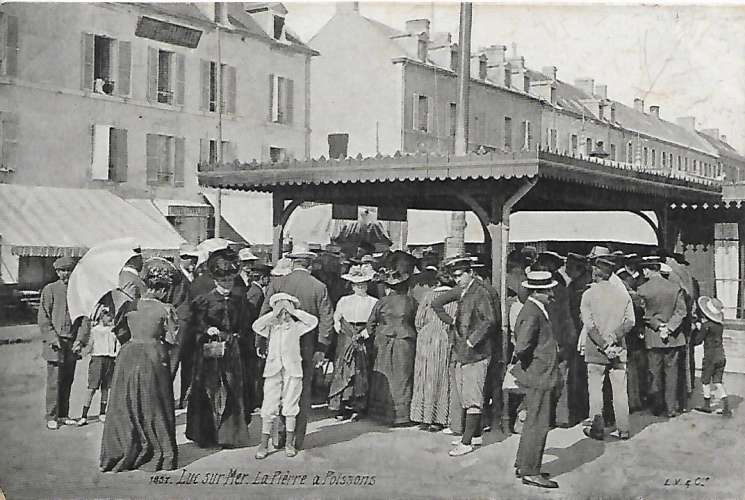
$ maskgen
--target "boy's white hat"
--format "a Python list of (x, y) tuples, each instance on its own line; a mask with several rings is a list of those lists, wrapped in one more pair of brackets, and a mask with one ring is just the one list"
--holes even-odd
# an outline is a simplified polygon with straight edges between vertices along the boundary
[[(289, 294), (283, 293), (278, 293), (271, 296), (269, 300), (270, 306), (273, 307), (278, 302), (284, 300), (292, 302), (297, 307), (292, 311), (288, 311), (303, 327), (301, 334), (305, 334), (315, 329), (319, 323), (317, 317), (298, 308), (299, 304), (299, 300), (295, 297)], [(253, 330), (259, 335), (265, 337), (269, 337), (269, 329), (274, 317), (274, 312), (268, 312), (257, 319), (252, 326)]]

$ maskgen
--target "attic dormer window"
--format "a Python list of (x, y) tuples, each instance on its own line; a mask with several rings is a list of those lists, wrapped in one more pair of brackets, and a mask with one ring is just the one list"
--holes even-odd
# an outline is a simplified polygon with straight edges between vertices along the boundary
[(418, 40), (417, 49), (417, 55), (418, 59), (424, 62), (426, 62), (427, 56), (427, 41), (424, 39), (420, 37)]
[(273, 15), (273, 37), (276, 39), (280, 39), (284, 30), (285, 18), (281, 16)]
[(450, 69), (454, 72), (458, 72), (459, 68), (459, 54), (458, 50), (454, 49), (452, 50), (451, 51), (451, 60)]
[(479, 79), (484, 80), (486, 79), (487, 75), (487, 60), (483, 59), (479, 59)]

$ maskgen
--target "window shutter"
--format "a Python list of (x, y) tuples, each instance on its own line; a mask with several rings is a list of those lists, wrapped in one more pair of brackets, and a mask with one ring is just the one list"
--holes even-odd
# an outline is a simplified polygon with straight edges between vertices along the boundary
[(6, 61), (5, 72), (6, 76), (18, 76), (18, 59), (19, 47), (18, 24), (18, 16), (6, 15), (6, 35), (5, 46), (6, 44), (5, 57)]
[(205, 164), (209, 164), (209, 139), (202, 138), (200, 141), (199, 159), (200, 163)]
[(93, 90), (94, 68), (94, 36), (91, 34), (83, 32), (82, 35), (82, 64), (81, 87), (84, 90)]
[(147, 184), (151, 185), (153, 184), (157, 184), (158, 180), (159, 158), (159, 151), (158, 147), (159, 143), (157, 134), (146, 134), (146, 176)]
[(118, 129), (112, 128), (111, 133), (112, 149), (111, 156), (113, 161), (114, 173), (113, 181), (121, 182), (127, 182), (128, 166), (128, 133), (126, 129)]
[(158, 80), (158, 50), (152, 47), (148, 47), (148, 83), (147, 100), (152, 103), (157, 102)]
[(419, 116), (419, 111), (418, 107), (419, 99), (419, 95), (414, 92), (412, 103), (412, 129), (418, 130)]
[(268, 145), (263, 145), (262, 148), (262, 163), (270, 163), (271, 161), (271, 155), (270, 146)]
[(427, 98), (427, 125), (426, 123), (428, 133), (435, 133), (433, 126), (434, 122), (433, 109), (432, 103), (433, 99)]
[(0, 116), (2, 132), (2, 142), (0, 145), (0, 166), (9, 169), (16, 169), (18, 141), (18, 136), (19, 120), (17, 115), (13, 113), (1, 112)]
[(232, 66), (226, 66), (226, 76), (225, 74), (227, 88), (226, 95), (227, 102), (226, 105), (226, 112), (230, 114), (235, 114), (237, 106), (236, 104), (237, 90), (237, 75), (236, 68)]
[(131, 79), (131, 42), (127, 41), (118, 41), (118, 80), (115, 84), (116, 91), (119, 95), (126, 96), (130, 95)]
[(93, 126), (93, 136), (94, 134), (93, 147), (91, 178), (95, 180), (109, 180), (110, 129), (111, 127), (107, 125), (99, 125), (97, 124)]
[(183, 106), (185, 98), (185, 55), (177, 53), (174, 56), (175, 73), (174, 74), (175, 78), (174, 95), (174, 104), (176, 105)]
[(268, 112), (268, 121), (274, 121), (275, 112), (274, 103), (274, 99), (275, 89), (274, 91), (275, 75), (273, 74), (269, 74), (269, 89)]
[(201, 110), (208, 111), (209, 109), (210, 87), (210, 62), (206, 60), (200, 60), (201, 91), (200, 108)]
[(293, 123), (294, 115), (294, 81), (291, 79), (286, 79), (286, 90), (285, 94), (286, 104), (286, 123), (291, 125)]
[(175, 139), (174, 171), (174, 187), (184, 187), (185, 163), (185, 139), (180, 137)]

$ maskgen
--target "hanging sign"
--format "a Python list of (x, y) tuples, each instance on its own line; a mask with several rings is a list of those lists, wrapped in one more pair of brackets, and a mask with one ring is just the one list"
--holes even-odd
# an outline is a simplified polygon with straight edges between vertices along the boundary
[(202, 31), (187, 27), (142, 16), (139, 18), (136, 29), (135, 34), (137, 36), (162, 42), (187, 47), (192, 49), (197, 47), (201, 37)]

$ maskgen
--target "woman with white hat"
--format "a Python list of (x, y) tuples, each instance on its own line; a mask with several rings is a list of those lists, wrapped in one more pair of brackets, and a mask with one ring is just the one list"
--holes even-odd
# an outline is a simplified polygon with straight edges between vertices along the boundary
[(329, 390), (329, 409), (337, 412), (337, 419), (344, 419), (348, 416), (355, 421), (367, 407), (367, 398), (369, 383), (369, 336), (366, 328), (368, 318), (378, 300), (367, 293), (368, 284), (374, 277), (372, 270), (357, 266), (352, 266), (347, 274), (340, 276), (351, 284), (353, 294), (344, 296), (340, 298), (333, 316), (334, 322), (334, 329), (337, 334), (337, 340), (334, 377)]

